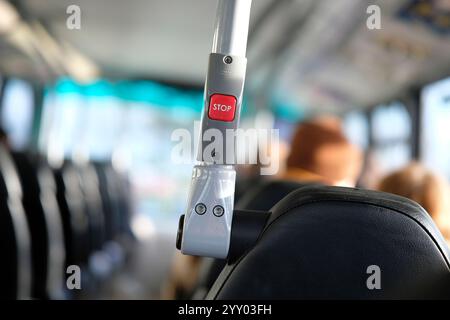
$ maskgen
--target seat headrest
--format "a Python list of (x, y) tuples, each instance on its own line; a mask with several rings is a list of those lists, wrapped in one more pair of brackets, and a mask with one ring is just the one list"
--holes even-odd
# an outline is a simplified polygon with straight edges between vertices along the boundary
[(380, 192), (338, 187), (306, 186), (291, 193), (275, 206), (255, 246), (234, 264), (226, 266), (209, 293), (207, 298), (226, 299), (387, 299), (422, 298), (420, 288), (431, 281), (449, 276), (450, 269), (448, 249), (439, 231), (426, 211), (414, 202), (402, 197)]
[(268, 211), (277, 203), (291, 192), (305, 186), (313, 185), (310, 183), (304, 183), (295, 181), (275, 180), (271, 180), (260, 184), (249, 190), (242, 197), (236, 205), (236, 209), (247, 210)]

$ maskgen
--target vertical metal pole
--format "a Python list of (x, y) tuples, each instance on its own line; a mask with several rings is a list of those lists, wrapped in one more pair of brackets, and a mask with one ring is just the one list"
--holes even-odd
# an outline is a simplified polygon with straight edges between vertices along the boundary
[(219, 53), (229, 55), (241, 56), (245, 57), (246, 51), (249, 25), (249, 21), (251, 4), (251, 0), (220, 0), (218, 7), (213, 42), (212, 53)]
[[(208, 73), (205, 85), (204, 106), (200, 139), (197, 160), (201, 164), (194, 166), (187, 209), (185, 215), (181, 215), (177, 239), (177, 246), (184, 254), (222, 258), (226, 258), (229, 251), (234, 204), (234, 197), (236, 174), (234, 169), (235, 159), (235, 135), (230, 136), (226, 133), (238, 129), (247, 61), (245, 57), (250, 15), (251, 0), (219, 0), (212, 50), (209, 59)], [(217, 135), (222, 144), (213, 149), (203, 144), (203, 137), (209, 134)]]

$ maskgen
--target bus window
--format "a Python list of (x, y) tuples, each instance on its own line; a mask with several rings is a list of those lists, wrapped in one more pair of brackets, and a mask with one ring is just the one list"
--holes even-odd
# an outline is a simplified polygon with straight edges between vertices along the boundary
[(391, 171), (399, 168), (408, 163), (411, 159), (412, 150), (410, 140), (412, 128), (411, 118), (406, 108), (402, 103), (396, 102), (386, 105), (382, 105), (375, 108), (372, 113), (372, 143), (371, 150), (376, 161), (380, 167), (380, 173), (385, 174)]
[(112, 96), (104, 97), (90, 97), (86, 99), (87, 103), (86, 107), (81, 109), (85, 120), (83, 124), (84, 128), (79, 133), (80, 138), (79, 142), (73, 146), (78, 149), (84, 149), (86, 150), (78, 150), (87, 154), (91, 160), (104, 161), (110, 158), (117, 140), (119, 131), (123, 117), (126, 113), (126, 109), (123, 107), (118, 99)]
[(26, 148), (29, 141), (33, 123), (34, 103), (34, 94), (32, 86), (23, 80), (16, 79), (12, 79), (7, 81), (4, 88), (1, 112), (1, 127), (5, 130), (8, 135), (11, 146), (14, 150), (22, 150)]
[(427, 86), (422, 91), (422, 98), (421, 149), (421, 157), (424, 163), (429, 167), (445, 175), (450, 179), (450, 78), (448, 78)]
[(368, 146), (369, 142), (369, 125), (367, 117), (364, 113), (355, 111), (350, 113), (344, 117), (343, 122), (345, 134), (346, 134), (348, 139), (354, 144), (360, 147), (361, 149), (366, 150)]
[(189, 186), (190, 169), (193, 159), (183, 159), (186, 163), (174, 166), (171, 157), (174, 144), (168, 143), (174, 130), (182, 128), (193, 134), (194, 128), (193, 121), (200, 115), (193, 107), (202, 104), (197, 101), (202, 95), (201, 91), (193, 93), (167, 86), (160, 86), (150, 82), (110, 83), (102, 80), (90, 85), (81, 85), (64, 78), (53, 88), (49, 88), (45, 96), (40, 137), (40, 150), (47, 155), (53, 165), (60, 165), (63, 159), (86, 160), (101, 162), (112, 160), (115, 165), (128, 173), (136, 204), (136, 212), (160, 226), (160, 231), (174, 232), (172, 226), (178, 220), (178, 215), (184, 208), (186, 197), (185, 191)]
[(80, 127), (83, 122), (81, 110), (86, 107), (86, 100), (79, 94), (74, 93), (65, 95), (57, 95), (50, 91), (44, 99), (42, 122), (40, 136), (40, 148), (43, 153), (47, 154), (49, 161), (56, 166), (61, 165), (64, 158), (70, 158), (73, 154), (76, 143), (79, 139)]

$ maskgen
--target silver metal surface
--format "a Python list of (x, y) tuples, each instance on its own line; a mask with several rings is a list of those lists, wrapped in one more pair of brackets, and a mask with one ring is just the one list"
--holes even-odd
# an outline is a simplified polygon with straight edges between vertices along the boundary
[[(182, 253), (186, 254), (219, 258), (223, 259), (227, 257), (229, 249), (231, 230), (235, 185), (236, 173), (232, 166), (218, 165), (200, 165), (194, 167), (184, 227), (181, 249)], [(195, 209), (198, 204), (205, 204), (207, 210), (202, 215), (198, 214)], [(223, 208), (218, 210), (219, 207)]]
[(244, 57), (246, 53), (247, 41), (250, 16), (251, 0), (220, 0), (219, 3), (217, 13), (217, 18), (215, 26), (212, 53), (219, 53), (227, 55), (235, 55)]

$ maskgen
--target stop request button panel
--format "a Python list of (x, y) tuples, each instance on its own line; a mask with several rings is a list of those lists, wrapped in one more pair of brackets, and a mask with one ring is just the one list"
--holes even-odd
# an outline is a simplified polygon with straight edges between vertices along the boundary
[(208, 113), (208, 117), (213, 120), (228, 122), (232, 122), (235, 117), (236, 105), (237, 101), (235, 97), (230, 95), (217, 94), (213, 94), (210, 98), (209, 108)]

